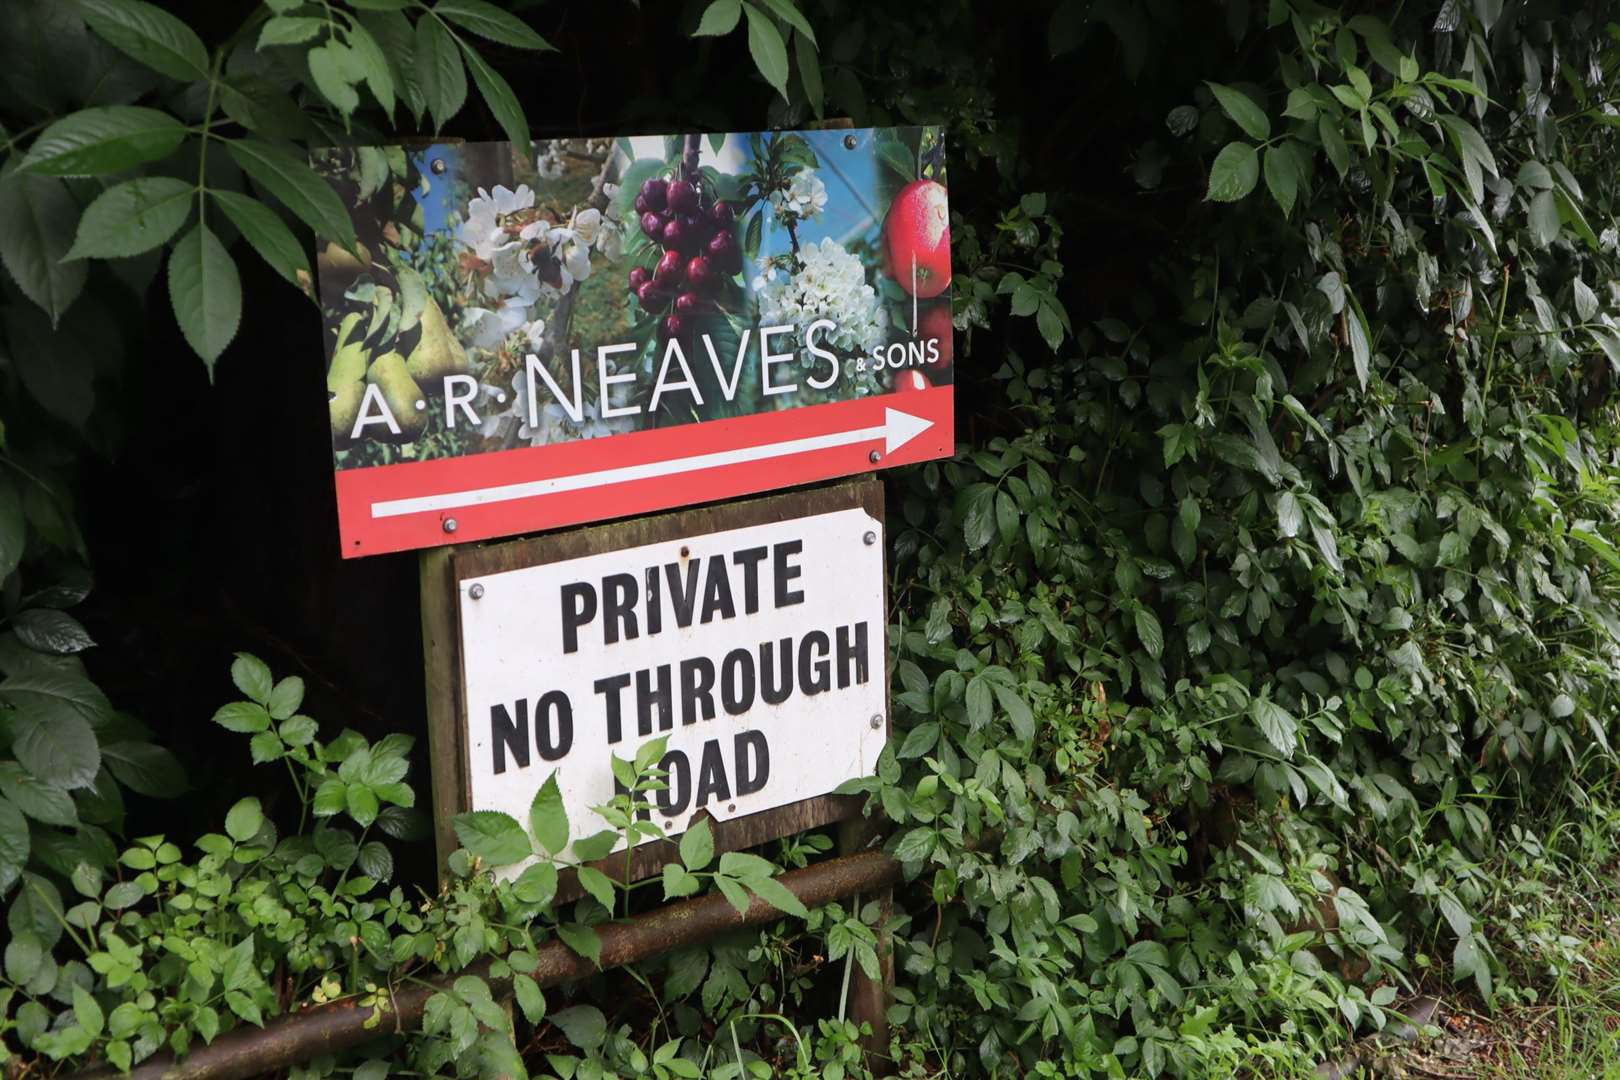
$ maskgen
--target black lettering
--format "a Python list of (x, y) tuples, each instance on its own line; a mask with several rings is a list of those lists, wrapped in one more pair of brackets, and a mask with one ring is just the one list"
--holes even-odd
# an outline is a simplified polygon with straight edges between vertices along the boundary
[(515, 721), (504, 704), (496, 705), (491, 708), (491, 733), (493, 757), (493, 770), (496, 775), (502, 774), (507, 768), (507, 751), (511, 752), (518, 768), (527, 768), (530, 763), (530, 750), (528, 720), (528, 700), (520, 699), (513, 704), (517, 715)]
[(561, 622), (564, 653), (577, 652), (579, 628), (588, 624), (595, 617), (597, 604), (596, 592), (590, 584), (583, 582), (565, 584), (561, 590)]
[[(792, 638), (782, 638), (777, 644), (777, 653), (773, 655), (770, 642), (764, 642), (759, 646), (760, 670), (760, 691), (762, 700), (768, 705), (780, 705), (792, 694), (793, 686)], [(779, 684), (777, 677), (778, 670), (780, 674)]]
[(828, 658), (830, 643), (827, 634), (819, 630), (813, 630), (806, 634), (802, 640), (798, 657), (798, 681), (801, 693), (810, 696), (826, 691), (830, 688), (831, 673)]
[(715, 681), (715, 671), (712, 660), (702, 656), (683, 660), (680, 665), (680, 676), (683, 725), (691, 725), (697, 721), (699, 711), (703, 720), (713, 720), (717, 714), (712, 692)]
[(617, 643), (621, 638), (621, 626), (625, 641), (639, 637), (635, 609), (637, 582), (631, 574), (614, 574), (603, 579), (603, 601), (604, 640), (607, 645)]
[(699, 772), (696, 795), (695, 808), (702, 808), (711, 801), (725, 801), (731, 798), (730, 789), (718, 740), (711, 739), (705, 742)]
[[(736, 793), (739, 798), (762, 790), (768, 781), (770, 765), (768, 743), (763, 732), (755, 730), (737, 734), (734, 743), (736, 782)], [(751, 758), (749, 752), (751, 748), (753, 752)]]
[(723, 556), (716, 555), (710, 557), (707, 565), (704, 598), (700, 621), (705, 624), (712, 621), (718, 611), (723, 618), (731, 619), (736, 614), (730, 588), (726, 564)]
[[(567, 755), (571, 749), (573, 737), (573, 723), (571, 703), (566, 693), (559, 690), (551, 690), (540, 698), (535, 709), (534, 728), (535, 737), (541, 758), (546, 761), (555, 761)], [(552, 715), (555, 714), (555, 732), (553, 728)]]
[(766, 547), (762, 546), (735, 551), (731, 559), (744, 570), (744, 610), (746, 614), (755, 614), (759, 609), (759, 567), (768, 552)]
[(775, 606), (779, 608), (802, 603), (804, 599), (803, 590), (790, 592), (788, 586), (791, 580), (800, 576), (802, 572), (802, 567), (789, 564), (788, 557), (802, 552), (802, 541), (794, 540), (776, 544), (773, 549), (773, 569)]
[(687, 561), (685, 568), (686, 579), (683, 584), (680, 578), (681, 567), (674, 562), (666, 565), (666, 575), (670, 590), (670, 595), (677, 626), (683, 629), (691, 625), (696, 604), (698, 571), (697, 559)]
[(672, 750), (666, 753), (659, 766), (667, 775), (665, 789), (656, 793), (656, 801), (661, 813), (668, 817), (675, 817), (684, 811), (692, 796), (691, 771), (687, 756), (679, 750)]
[[(660, 730), (669, 731), (673, 726), (673, 711), (671, 705), (671, 665), (665, 664), (653, 669), (643, 669), (636, 672), (636, 689), (639, 736), (646, 737), (652, 733), (652, 710), (657, 707)], [(651, 685), (649, 675), (652, 670), (656, 670), (657, 678), (656, 686)]]
[(729, 652), (722, 662), (720, 678), (720, 693), (723, 706), (730, 715), (739, 715), (744, 713), (752, 706), (755, 694), (755, 676), (752, 653), (746, 649), (738, 648)]
[(603, 695), (605, 700), (608, 743), (615, 744), (622, 740), (622, 718), (620, 696), (621, 691), (630, 684), (631, 678), (629, 672), (597, 679), (593, 685), (596, 693)]
[(854, 681), (858, 684), (865, 684), (868, 679), (867, 648), (867, 623), (863, 621), (853, 625), (853, 644), (849, 626), (839, 626), (836, 631), (837, 686), (841, 689), (850, 686), (851, 664), (854, 668)]
[(657, 567), (648, 567), (644, 573), (646, 601), (646, 632), (649, 637), (661, 632), (661, 584)]

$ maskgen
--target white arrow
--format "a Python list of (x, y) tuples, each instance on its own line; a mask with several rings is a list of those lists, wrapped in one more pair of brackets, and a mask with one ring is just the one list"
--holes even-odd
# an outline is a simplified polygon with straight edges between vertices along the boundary
[(885, 408), (884, 424), (749, 447), (706, 453), (559, 477), (432, 495), (374, 502), (371, 509), (372, 518), (385, 518), (429, 511), (446, 510), (580, 490), (748, 462), (770, 459), (881, 439), (890, 454), (933, 426), (933, 421), (891, 408)]

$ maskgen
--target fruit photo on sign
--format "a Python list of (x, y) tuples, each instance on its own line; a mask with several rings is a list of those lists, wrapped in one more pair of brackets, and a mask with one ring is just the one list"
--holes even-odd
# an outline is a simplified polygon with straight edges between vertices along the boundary
[(931, 387), (951, 383), (949, 224), (943, 148), (937, 129), (910, 128), (549, 140), (522, 154), (505, 142), (330, 150), (317, 153), (313, 164), (349, 207), (360, 242), (351, 250), (327, 243), (319, 255), (320, 297), (326, 324), (327, 386), (335, 463), (349, 469), (562, 443), (634, 431), (849, 400), (896, 391), (906, 370), (922, 373)]

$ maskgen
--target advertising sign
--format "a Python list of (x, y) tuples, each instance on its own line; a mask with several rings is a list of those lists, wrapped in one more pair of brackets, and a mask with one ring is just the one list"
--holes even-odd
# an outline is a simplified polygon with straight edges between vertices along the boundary
[(943, 456), (953, 450), (949, 229), (944, 152), (938, 128), (903, 128), (541, 141), (534, 159), (503, 143), (329, 150), (314, 164), (350, 206), (360, 243), (355, 252), (323, 242), (318, 261), (342, 550), (346, 558), (495, 537), (721, 499)]
[[(671, 835), (681, 833), (700, 814), (713, 818), (723, 841), (727, 824), (826, 795), (850, 778), (870, 774), (887, 737), (884, 544), (880, 485), (866, 482), (479, 549), (459, 549), (452, 577), (456, 656), (440, 662), (460, 675), (453, 692), (456, 724), (465, 789), (457, 809), (499, 810), (525, 821), (536, 791), (555, 772), (574, 841), (608, 827), (591, 808), (608, 803), (618, 790), (610, 758), (633, 759), (642, 743), (665, 737), (666, 789), (652, 795), (654, 819)], [(798, 814), (774, 830), (740, 833), (748, 844), (809, 827)]]

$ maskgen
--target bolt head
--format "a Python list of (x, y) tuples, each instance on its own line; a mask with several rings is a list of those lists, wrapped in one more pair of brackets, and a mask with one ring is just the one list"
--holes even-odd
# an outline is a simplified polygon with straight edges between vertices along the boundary
[(869, 721), (870, 727), (874, 730), (880, 729), (883, 725), (884, 717), (880, 714), (873, 714)]
[(458, 523), (456, 519), (452, 518), (448, 518), (443, 521), (442, 526), (444, 532), (448, 534), (452, 534), (456, 532), (458, 527)]
[(485, 587), (480, 583), (475, 583), (469, 589), (469, 595), (472, 600), (479, 600), (485, 595)]
[(872, 450), (869, 455), (869, 460), (871, 463), (876, 464), (881, 460), (881, 453), (876, 450)]
[(875, 545), (877, 537), (875, 531), (868, 530), (863, 535), (863, 543), (868, 546)]

